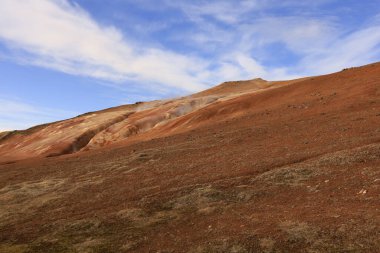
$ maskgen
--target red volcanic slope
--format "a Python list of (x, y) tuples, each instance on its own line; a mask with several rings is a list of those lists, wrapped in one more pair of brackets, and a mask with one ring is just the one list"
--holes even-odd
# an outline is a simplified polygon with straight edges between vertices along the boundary
[(186, 97), (176, 99), (161, 101), (155, 101), (117, 107), (102, 111), (84, 114), (75, 118), (31, 128), (24, 131), (9, 132), (5, 134), (0, 135), (0, 162), (9, 162), (34, 157), (39, 157), (54, 156), (102, 147), (160, 127), (182, 116), (198, 110), (217, 102), (228, 100), (234, 97), (253, 92), (283, 85), (281, 82), (268, 82), (261, 79), (254, 79), (256, 80), (224, 83), (214, 88)]
[(281, 82), (269, 82), (261, 79), (225, 83), (206, 91), (182, 98), (122, 106), (79, 116), (75, 118), (32, 128), (27, 130), (0, 134), (0, 252), (380, 252), (380, 64), (377, 63), (328, 75)]

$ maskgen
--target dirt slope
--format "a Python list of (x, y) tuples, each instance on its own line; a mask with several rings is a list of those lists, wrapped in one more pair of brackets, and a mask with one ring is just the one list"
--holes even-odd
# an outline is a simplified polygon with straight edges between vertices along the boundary
[[(236, 83), (237, 87), (225, 85), (184, 98), (118, 107), (18, 133), (12, 133), (2, 138), (0, 156), (4, 161), (29, 157), (34, 158), (0, 166), (0, 252), (380, 252), (380, 63), (351, 69), (334, 74), (292, 81), (272, 83), (260, 80)], [(56, 154), (60, 152), (73, 154), (46, 158), (34, 157)], [(76, 149), (67, 151), (74, 143), (79, 143)], [(60, 136), (59, 129), (69, 132)], [(43, 152), (42, 146), (52, 148)]]
[(268, 82), (261, 79), (224, 83), (211, 89), (186, 97), (163, 101), (155, 101), (117, 107), (97, 112), (89, 113), (67, 120), (39, 126), (23, 131), (8, 132), (7, 134), (0, 134), (0, 162), (5, 163), (28, 158), (54, 156), (103, 147), (150, 130), (159, 126), (167, 123), (177, 118), (190, 113), (214, 103), (218, 101), (227, 100), (240, 95), (283, 85), (282, 83)]

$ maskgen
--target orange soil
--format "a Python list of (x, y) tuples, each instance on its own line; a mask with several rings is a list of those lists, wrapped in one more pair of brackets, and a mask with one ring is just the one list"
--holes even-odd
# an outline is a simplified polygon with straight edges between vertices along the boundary
[[(2, 137), (0, 141), (0, 159), (4, 164), (0, 166), (0, 251), (7, 252), (380, 252), (380, 63), (338, 72), (334, 74), (285, 82), (268, 82), (261, 80), (228, 83), (201, 93), (179, 99), (124, 106), (90, 114)], [(41, 157), (71, 153), (72, 154), (46, 158)]]

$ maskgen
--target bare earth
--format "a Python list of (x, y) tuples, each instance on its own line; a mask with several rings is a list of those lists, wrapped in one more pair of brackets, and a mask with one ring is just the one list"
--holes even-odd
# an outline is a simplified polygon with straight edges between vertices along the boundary
[(269, 82), (261, 79), (225, 83), (212, 89), (183, 98), (128, 105), (91, 113), (71, 119), (16, 132), (0, 133), (0, 252), (9, 253), (92, 252), (96, 253), (121, 252), (355, 252), (380, 252), (380, 64), (378, 63), (329, 75), (282, 82)]

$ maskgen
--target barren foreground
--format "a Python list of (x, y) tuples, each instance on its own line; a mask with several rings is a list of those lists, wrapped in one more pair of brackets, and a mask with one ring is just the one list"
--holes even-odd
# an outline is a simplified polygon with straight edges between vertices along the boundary
[[(263, 80), (226, 84), (202, 93), (172, 101), (157, 101), (137, 110), (135, 105), (121, 107), (96, 114), (97, 121), (86, 121), (88, 116), (38, 127), (25, 132), (0, 134), (0, 212), (0, 252), (12, 253), (53, 252), (272, 252), (380, 252), (380, 63), (352, 69), (334, 74), (288, 82), (269, 83)], [(66, 138), (63, 144), (59, 142), (60, 133)], [(79, 131), (82, 122), (87, 130)], [(70, 134), (58, 132), (70, 129)], [(180, 107), (188, 102), (191, 106)]]

